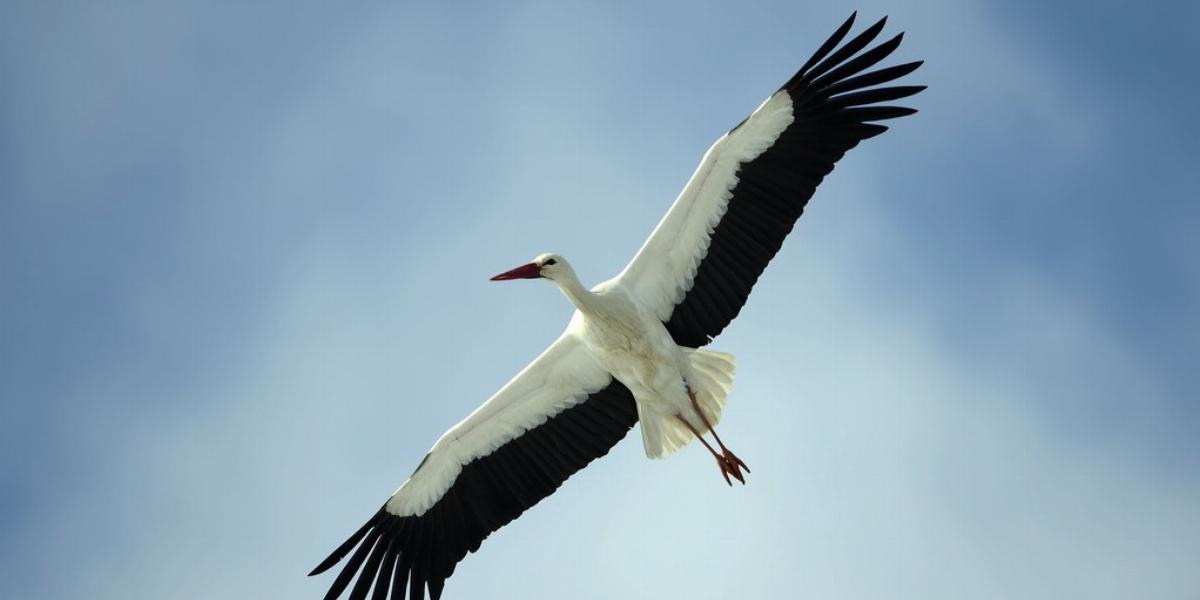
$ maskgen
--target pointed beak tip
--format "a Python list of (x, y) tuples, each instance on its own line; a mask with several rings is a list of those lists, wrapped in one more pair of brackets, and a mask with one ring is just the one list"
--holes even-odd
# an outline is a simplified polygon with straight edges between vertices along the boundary
[(519, 279), (531, 279), (541, 277), (540, 273), (541, 267), (535, 263), (530, 263), (515, 268), (500, 274), (491, 277), (489, 281), (501, 281)]

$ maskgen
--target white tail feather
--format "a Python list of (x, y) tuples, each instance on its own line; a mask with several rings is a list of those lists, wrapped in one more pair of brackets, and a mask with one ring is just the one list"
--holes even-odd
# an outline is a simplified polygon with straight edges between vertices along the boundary
[[(732, 387), (735, 369), (735, 359), (731, 354), (701, 349), (683, 349), (691, 371), (688, 383), (708, 423), (715, 427), (719, 421), (727, 397)], [(640, 423), (646, 455), (651, 458), (663, 458), (682, 448), (695, 437), (690, 430), (673, 415), (650, 414), (639, 411)], [(697, 431), (704, 432), (705, 428), (701, 419), (691, 409), (684, 413)]]

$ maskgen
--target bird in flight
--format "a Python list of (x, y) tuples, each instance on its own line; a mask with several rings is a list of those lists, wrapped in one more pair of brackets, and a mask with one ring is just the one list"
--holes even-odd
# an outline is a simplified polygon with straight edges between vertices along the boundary
[(337, 598), (353, 583), (350, 599), (425, 598), (426, 591), (437, 600), (459, 561), (479, 548), (485, 538), (552, 493), (574, 473), (607, 452), (639, 422), (646, 456), (662, 459), (697, 438), (708, 449), (726, 483), (743, 482), (750, 469), (717, 435), (716, 428), (734, 379), (734, 357), (703, 348), (737, 316), (753, 286), (796, 222), (818, 185), (848, 150), (888, 129), (878, 122), (914, 114), (916, 110), (886, 104), (919, 93), (925, 86), (889, 85), (920, 67), (920, 61), (871, 70), (899, 46), (903, 33), (867, 49), (884, 28), (886, 17), (842, 44), (856, 19), (853, 13), (786, 83), (739, 124), (714, 142), (674, 203), (623, 272), (588, 290), (564, 257), (550, 253), (498, 275), (492, 280), (543, 279), (555, 284), (577, 309), (562, 336), (479, 408), (440, 437), (415, 470), (374, 515), (309, 574), (320, 574), (351, 555), (325, 597)]

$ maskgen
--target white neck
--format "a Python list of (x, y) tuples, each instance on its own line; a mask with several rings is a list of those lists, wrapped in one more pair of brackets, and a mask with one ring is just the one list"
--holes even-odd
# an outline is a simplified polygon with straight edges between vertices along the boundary
[(582, 285), (572, 268), (568, 267), (560, 272), (552, 282), (556, 284), (563, 293), (581, 312), (588, 313), (593, 305), (594, 294)]

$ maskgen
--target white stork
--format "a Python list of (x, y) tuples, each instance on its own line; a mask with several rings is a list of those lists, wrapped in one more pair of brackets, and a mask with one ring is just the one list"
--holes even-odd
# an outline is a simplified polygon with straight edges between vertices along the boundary
[[(425, 598), (425, 589), (436, 600), (457, 563), (492, 533), (553, 492), (575, 472), (610, 450), (639, 421), (646, 455), (663, 458), (698, 437), (713, 455), (727, 483), (731, 476), (744, 483), (745, 464), (724, 445), (714, 431), (733, 380), (733, 356), (702, 349), (736, 317), (758, 277), (776, 253), (818, 185), (849, 148), (888, 129), (875, 122), (914, 114), (914, 109), (879, 104), (918, 94), (925, 86), (883, 86), (917, 69), (921, 61), (866, 72), (898, 48), (903, 34), (863, 52), (882, 30), (886, 17), (839, 47), (855, 20), (852, 14), (788, 82), (709, 149), (691, 179), (638, 253), (618, 276), (587, 290), (564, 257), (547, 253), (492, 280), (544, 278), (555, 284), (577, 308), (562, 336), (471, 415), (443, 434), (411, 475), (374, 515), (310, 574), (320, 574), (354, 551), (325, 597), (337, 598), (358, 575), (349, 597), (362, 600), (373, 589), (373, 598)], [(712, 432), (717, 450), (701, 436)]]

